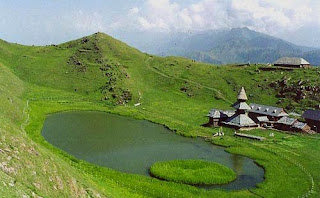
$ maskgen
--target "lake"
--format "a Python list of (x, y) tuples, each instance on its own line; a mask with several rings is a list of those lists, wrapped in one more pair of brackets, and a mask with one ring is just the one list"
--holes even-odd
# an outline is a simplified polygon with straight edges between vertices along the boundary
[(200, 138), (188, 138), (177, 135), (163, 126), (143, 120), (137, 120), (132, 118), (100, 112), (75, 111), (73, 112), (65, 112), (48, 115), (42, 131), (42, 135), (49, 143), (79, 159), (98, 165), (114, 169), (122, 172), (149, 176), (149, 167), (154, 163), (158, 161), (164, 161), (180, 159), (199, 159), (217, 162), (229, 167), (235, 171), (238, 176), (236, 180), (226, 185), (211, 186), (207, 188), (221, 188), (231, 190), (235, 190), (252, 188), (264, 180), (264, 170), (255, 164), (254, 161), (246, 157), (225, 152), (223, 147), (217, 146), (207, 142)]

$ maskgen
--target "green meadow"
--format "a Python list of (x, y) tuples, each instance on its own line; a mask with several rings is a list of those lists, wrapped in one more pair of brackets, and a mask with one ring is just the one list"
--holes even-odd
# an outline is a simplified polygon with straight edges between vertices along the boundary
[[(0, 40), (0, 179), (0, 194), (5, 197), (20, 197), (24, 196), (43, 197), (303, 197), (320, 197), (320, 135), (291, 134), (266, 130), (254, 130), (247, 133), (266, 137), (266, 141), (260, 142), (235, 137), (233, 130), (224, 128), (225, 137), (212, 137), (219, 129), (200, 127), (208, 121), (205, 116), (211, 108), (230, 109), (230, 105), (235, 102), (238, 90), (245, 86), (250, 102), (280, 106), (299, 113), (305, 109), (319, 103), (320, 99), (317, 94), (298, 100), (294, 98), (294, 89), (285, 93), (285, 97), (277, 97), (280, 87), (273, 87), (272, 83), (288, 79), (288, 86), (294, 87), (297, 82), (303, 81), (304, 86), (318, 86), (320, 82), (318, 69), (283, 71), (279, 70), (265, 71), (261, 69), (265, 65), (255, 65), (243, 67), (231, 65), (218, 66), (194, 62), (187, 59), (176, 57), (161, 58), (142, 53), (104, 34), (99, 33), (63, 44), (43, 47), (17, 45)], [(167, 126), (175, 133), (191, 138), (202, 137), (208, 141), (225, 147), (227, 152), (233, 153), (249, 157), (265, 169), (265, 180), (255, 188), (236, 191), (229, 191), (216, 189), (207, 190), (188, 185), (160, 180), (143, 176), (123, 173), (76, 159), (46, 142), (41, 135), (41, 130), (47, 115), (52, 113), (73, 110), (97, 110), (147, 120)], [(274, 137), (269, 137), (270, 133), (275, 133)]]
[(205, 185), (224, 184), (228, 183), (236, 179), (236, 175), (234, 171), (222, 165), (217, 163), (199, 160), (173, 160), (175, 161), (162, 162), (158, 162), (154, 164), (150, 167), (150, 173), (157, 178), (162, 179), (168, 181), (172, 181), (180, 183), (198, 185)]

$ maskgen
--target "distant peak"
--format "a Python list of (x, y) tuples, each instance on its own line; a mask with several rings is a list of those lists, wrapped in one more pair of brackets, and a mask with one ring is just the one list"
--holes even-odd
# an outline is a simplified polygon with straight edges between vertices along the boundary
[(247, 27), (243, 27), (240, 29), (247, 30), (251, 30)]
[(94, 33), (94, 35), (107, 35), (105, 33), (101, 32), (98, 32)]
[(109, 36), (105, 33), (101, 32), (97, 32), (90, 35), (84, 37), (102, 37)]
[(237, 28), (232, 28), (231, 31), (251, 31), (249, 32), (254, 31), (252, 30), (247, 27), (239, 27)]

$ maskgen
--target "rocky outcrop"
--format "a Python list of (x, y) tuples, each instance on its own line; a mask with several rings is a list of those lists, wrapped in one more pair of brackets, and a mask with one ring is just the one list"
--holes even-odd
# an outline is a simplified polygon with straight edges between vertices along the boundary
[(273, 88), (278, 91), (277, 92), (277, 97), (280, 98), (284, 98), (293, 100), (298, 103), (305, 99), (311, 100), (313, 101), (320, 102), (320, 85), (312, 85), (309, 80), (303, 80), (301, 79), (297, 80), (293, 80), (289, 77), (285, 77), (277, 81), (273, 82), (269, 84), (269, 87)]

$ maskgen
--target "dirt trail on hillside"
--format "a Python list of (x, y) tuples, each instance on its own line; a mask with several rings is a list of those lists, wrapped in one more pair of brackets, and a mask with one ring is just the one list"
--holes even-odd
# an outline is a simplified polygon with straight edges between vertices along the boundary
[[(183, 78), (178, 77), (170, 76), (162, 72), (158, 69), (150, 66), (150, 60), (154, 58), (150, 57), (145, 61), (147, 67), (152, 71), (163, 77), (173, 79), (184, 81), (198, 86), (212, 91), (221, 96), (224, 95), (220, 92), (221, 91), (214, 88), (210, 87), (209, 87), (200, 83), (189, 79)], [(230, 104), (232, 104), (232, 102), (223, 97), (221, 97), (222, 100)]]

